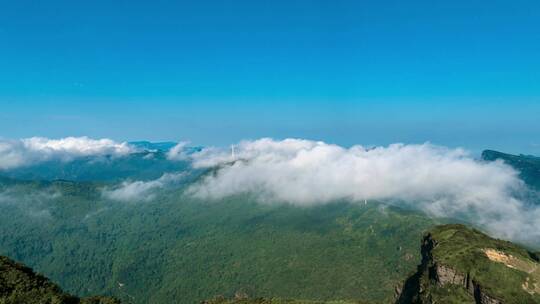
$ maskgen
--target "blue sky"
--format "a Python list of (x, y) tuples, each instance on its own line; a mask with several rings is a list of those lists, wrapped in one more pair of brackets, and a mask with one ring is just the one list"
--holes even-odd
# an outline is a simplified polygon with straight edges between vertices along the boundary
[(247, 138), (272, 137), (301, 137), (341, 144), (384, 145), (395, 142), (415, 143), (428, 141), (449, 146), (463, 146), (476, 152), (486, 147), (515, 152), (540, 154), (540, 1), (372, 1), (35, 1), (3, 1), (0, 15), (0, 137), (13, 138), (36, 136), (58, 137), (75, 136), (107, 137), (119, 140), (191, 140), (194, 144), (221, 145)]

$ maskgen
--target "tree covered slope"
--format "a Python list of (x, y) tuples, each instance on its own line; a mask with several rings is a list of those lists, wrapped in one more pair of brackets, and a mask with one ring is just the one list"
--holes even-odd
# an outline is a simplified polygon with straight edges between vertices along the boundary
[[(60, 284), (68, 293), (81, 295), (108, 294), (118, 297), (125, 303), (196, 303), (222, 295), (215, 301), (225, 301), (239, 291), (247, 293), (254, 298), (245, 301), (280, 303), (281, 299), (305, 299), (313, 301), (367, 301), (377, 303), (394, 303), (395, 288), (415, 269), (423, 256), (422, 270), (415, 275), (426, 294), (410, 287), (414, 279), (408, 280), (400, 299), (404, 300), (411, 290), (417, 294), (411, 301), (440, 297), (450, 303), (475, 302), (476, 289), (499, 301), (509, 295), (524, 301), (536, 301), (538, 280), (534, 255), (510, 243), (492, 239), (476, 231), (457, 226), (445, 226), (431, 230), (432, 250), (419, 252), (418, 244), (425, 232), (446, 220), (434, 220), (419, 212), (414, 212), (372, 201), (352, 203), (340, 201), (308, 207), (295, 206), (283, 203), (261, 203), (249, 195), (238, 195), (212, 201), (203, 201), (185, 193), (185, 184), (160, 188), (150, 200), (113, 201), (103, 191), (124, 182), (123, 178), (142, 168), (135, 176), (144, 179), (158, 177), (165, 171), (182, 169), (170, 167), (163, 152), (158, 150), (152, 154), (153, 160), (137, 154), (124, 162), (113, 159), (99, 165), (94, 173), (86, 170), (86, 160), (50, 172), (52, 177), (59, 175), (75, 176), (78, 181), (23, 181), (14, 176), (0, 180), (0, 253), (25, 263)], [(535, 158), (518, 156), (512, 157), (485, 151), (484, 160), (489, 161), (500, 158), (518, 169), (530, 185), (537, 183)], [(431, 284), (449, 276), (466, 284)], [(490, 279), (501, 277), (509, 279), (499, 290)], [(48, 164), (33, 173), (49, 174)], [(432, 265), (452, 266), (439, 269)]]
[[(189, 303), (201, 302), (205, 304), (342, 304), (393, 303), (400, 304), (433, 303), (510, 304), (540, 303), (540, 263), (537, 255), (510, 242), (494, 239), (478, 231), (462, 225), (453, 224), (433, 227), (423, 238), (421, 249), (422, 261), (416, 273), (407, 279), (397, 299), (391, 299), (372, 301), (359, 299), (331, 300), (299, 300), (305, 298), (299, 289), (287, 299), (268, 295), (264, 297), (249, 297), (243, 291), (237, 292), (234, 297), (217, 296), (204, 301), (188, 301), (180, 293), (170, 298), (161, 298), (150, 289), (145, 290), (150, 296), (144, 302), (149, 303)], [(0, 303), (57, 303), (108, 304), (119, 303), (117, 299), (105, 297), (90, 297), (81, 299), (64, 292), (56, 285), (43, 276), (36, 274), (29, 268), (4, 257), (0, 257)], [(134, 298), (124, 299), (124, 303), (136, 302)], [(307, 284), (316, 284), (316, 282), (303, 282)], [(320, 288), (332, 288), (329, 286), (323, 287), (316, 285)], [(386, 289), (386, 286), (380, 286), (379, 289)]]
[(60, 287), (41, 275), (34, 273), (31, 268), (15, 262), (4, 256), (0, 256), (0, 303), (5, 304), (94, 304), (119, 304), (120, 302), (114, 298), (97, 296), (85, 298), (80, 298), (69, 294), (63, 291)]
[(291, 299), (269, 298), (250, 298), (248, 297), (244, 298), (240, 298), (226, 299), (222, 297), (218, 297), (213, 299), (204, 301), (202, 304), (370, 304), (370, 302), (360, 301), (362, 300), (352, 301), (345, 301), (341, 300), (329, 301), (317, 301), (307, 300)]
[(240, 290), (253, 296), (323, 300), (370, 300), (380, 302), (392, 301), (395, 287), (417, 264), (420, 258), (417, 242), (434, 221), (422, 215), (368, 201), (367, 205), (341, 202), (308, 208), (281, 204), (261, 204), (246, 196), (237, 196), (214, 202), (199, 201), (184, 195), (182, 189), (163, 190), (152, 202), (111, 202), (101, 196), (100, 184), (71, 182), (21, 183), (9, 186), (3, 193), (0, 217), (0, 252), (25, 263), (59, 283), (69, 292), (82, 295), (112, 294), (129, 303), (196, 303), (218, 295), (229, 296)]

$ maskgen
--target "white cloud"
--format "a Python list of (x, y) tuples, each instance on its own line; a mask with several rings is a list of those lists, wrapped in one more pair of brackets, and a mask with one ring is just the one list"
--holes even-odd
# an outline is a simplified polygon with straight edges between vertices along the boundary
[(118, 187), (114, 189), (104, 189), (103, 196), (112, 200), (128, 202), (131, 201), (149, 201), (155, 198), (155, 190), (162, 189), (171, 186), (180, 181), (185, 177), (185, 173), (166, 173), (158, 179), (150, 181), (125, 181)]
[(498, 236), (540, 243), (540, 209), (517, 198), (516, 194), (527, 190), (516, 171), (501, 162), (484, 162), (473, 159), (463, 149), (450, 149), (429, 144), (413, 145), (398, 144), (370, 149), (359, 146), (347, 148), (315, 141), (292, 139), (278, 141), (266, 138), (254, 141), (245, 141), (236, 146), (237, 160), (233, 162), (229, 150), (208, 149), (192, 155), (194, 167), (209, 167), (218, 166), (216, 173), (205, 177), (202, 181), (190, 187), (189, 193), (200, 198), (213, 199), (241, 193), (252, 193), (265, 202), (281, 201), (299, 205), (322, 204), (338, 200), (348, 200), (352, 201), (377, 200), (412, 206), (433, 216), (457, 218), (467, 220), (486, 228)]
[(20, 210), (29, 217), (44, 219), (52, 219), (52, 215), (49, 209), (49, 203), (61, 196), (61, 193), (54, 191), (50, 189), (46, 190), (30, 190), (18, 189), (15, 187), (10, 187), (0, 192), (0, 208), (15, 208)]
[(189, 159), (189, 155), (186, 153), (186, 149), (188, 142), (180, 142), (177, 144), (167, 152), (167, 159), (175, 161), (180, 161)]
[(68, 137), (60, 139), (51, 139), (40, 137), (34, 137), (18, 140), (0, 140), (0, 170), (12, 169), (17, 167), (26, 166), (49, 160), (56, 159), (67, 161), (75, 159), (73, 158), (96, 155), (110, 155), (119, 156), (128, 154), (135, 151), (135, 148), (124, 142), (119, 143), (109, 139), (93, 139), (86, 137)]

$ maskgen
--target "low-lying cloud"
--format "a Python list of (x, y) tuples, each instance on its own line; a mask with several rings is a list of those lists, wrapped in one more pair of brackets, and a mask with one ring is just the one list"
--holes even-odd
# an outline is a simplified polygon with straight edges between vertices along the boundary
[(0, 191), (0, 212), (4, 212), (3, 208), (11, 208), (19, 210), (24, 214), (32, 218), (41, 219), (52, 219), (52, 215), (50, 211), (50, 207), (49, 203), (61, 196), (61, 193), (49, 189), (45, 190), (25, 190), (14, 188), (7, 188)]
[(167, 159), (175, 161), (180, 161), (189, 160), (189, 155), (187, 150), (186, 152), (186, 148), (188, 144), (188, 142), (179, 142), (166, 153)]
[(269, 138), (252, 141), (244, 141), (237, 145), (235, 160), (229, 151), (211, 148), (192, 155), (194, 167), (217, 167), (215, 174), (208, 175), (200, 182), (190, 187), (189, 192), (194, 196), (205, 199), (214, 199), (241, 193), (252, 193), (265, 202), (285, 202), (305, 206), (343, 200), (362, 202), (366, 200), (378, 200), (412, 207), (437, 217), (451, 217), (469, 221), (486, 228), (497, 236), (540, 243), (540, 208), (519, 198), (527, 189), (514, 169), (500, 161), (486, 162), (475, 160), (463, 149), (450, 149), (429, 144), (411, 145), (397, 144), (369, 149), (359, 146), (348, 148), (316, 141), (293, 139), (278, 141)]
[(126, 202), (149, 201), (155, 198), (156, 194), (156, 190), (163, 189), (175, 185), (185, 177), (185, 173), (164, 173), (159, 179), (148, 181), (124, 181), (120, 186), (113, 189), (104, 189), (103, 196), (111, 200)]
[(69, 161), (75, 158), (87, 156), (110, 155), (116, 156), (125, 155), (135, 151), (135, 148), (130, 145), (126, 142), (116, 142), (110, 139), (93, 139), (86, 137), (68, 137), (60, 139), (51, 139), (40, 137), (29, 138), (16, 140), (0, 140), (0, 170), (5, 170), (30, 165), (41, 162), (51, 160), (56, 160)]
[[(455, 218), (473, 223), (486, 229), (497, 236), (540, 245), (540, 200), (525, 185), (514, 169), (500, 161), (486, 162), (475, 159), (464, 149), (452, 149), (428, 144), (410, 145), (396, 144), (385, 147), (367, 148), (361, 146), (343, 147), (318, 141), (297, 139), (275, 140), (266, 138), (252, 141), (244, 141), (235, 146), (234, 156), (229, 149), (208, 148), (201, 151), (186, 148), (186, 143), (181, 143), (169, 150), (166, 157), (171, 161), (189, 161), (195, 172), (199, 169), (212, 168), (209, 174), (204, 175), (187, 189), (188, 193), (201, 199), (216, 199), (248, 192), (262, 202), (284, 202), (302, 206), (308, 206), (344, 200), (355, 202), (374, 201), (414, 208), (435, 217)], [(62, 139), (33, 138), (17, 140), (0, 140), (0, 170), (7, 170), (50, 160), (70, 161), (79, 157), (104, 155), (123, 156), (138, 150), (126, 142), (118, 142), (108, 139), (93, 139), (86, 137), (70, 137)], [(102, 193), (106, 199), (125, 202), (149, 201), (155, 198), (159, 191), (179, 185), (190, 172), (180, 173), (166, 173), (158, 179), (150, 181), (126, 181), (114, 187), (105, 188)], [(0, 204), (7, 204), (7, 197), (3, 193), (0, 197)]]

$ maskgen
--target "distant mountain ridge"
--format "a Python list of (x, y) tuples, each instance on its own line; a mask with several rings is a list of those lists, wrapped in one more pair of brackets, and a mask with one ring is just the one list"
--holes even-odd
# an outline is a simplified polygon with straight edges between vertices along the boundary
[[(166, 144), (158, 148), (142, 143), (143, 151), (121, 157), (83, 158), (71, 163), (45, 163), (33, 172), (44, 179), (31, 177), (23, 181), (13, 177), (0, 177), (0, 203), (4, 203), (0, 213), (0, 248), (2, 252), (33, 267), (58, 282), (70, 293), (81, 295), (113, 294), (127, 303), (195, 303), (220, 294), (230, 297), (237, 290), (245, 290), (248, 294), (264, 298), (236, 299), (215, 298), (207, 303), (322, 303), (327, 300), (344, 299), (330, 303), (344, 303), (358, 299), (367, 300), (371, 303), (394, 303), (394, 289), (416, 266), (420, 260), (417, 242), (427, 230), (423, 254), (430, 258), (400, 291), (401, 303), (539, 303), (536, 299), (537, 278), (533, 276), (527, 281), (527, 273), (489, 259), (489, 255), (517, 262), (516, 267), (536, 266), (537, 255), (510, 243), (492, 239), (475, 230), (455, 225), (432, 228), (436, 223), (423, 215), (391, 207), (381, 210), (374, 201), (361, 205), (338, 203), (310, 208), (257, 204), (247, 195), (227, 198), (217, 203), (200, 201), (184, 195), (181, 187), (159, 192), (154, 203), (116, 204), (104, 199), (101, 190), (109, 182), (148, 180), (159, 177), (163, 172), (191, 170), (189, 161), (171, 161), (167, 159)], [(508, 154), (486, 150), (481, 157), (487, 162), (500, 159), (520, 171), (531, 186), (537, 180), (535, 173), (537, 157)], [(506, 275), (511, 279), (501, 285), (502, 295), (493, 290), (500, 287), (483, 279), (482, 272), (494, 278)], [(424, 293), (409, 284), (416, 277)], [(404, 296), (411, 293), (415, 295), (404, 302)], [(210, 169), (203, 174), (214, 174), (215, 170)], [(281, 300), (286, 298), (315, 300)], [(504, 299), (526, 299), (519, 302)]]
[(520, 176), (527, 184), (531, 186), (537, 190), (540, 190), (540, 157), (528, 155), (514, 155), (500, 152), (492, 150), (484, 150), (481, 156), (483, 160), (488, 161), (494, 161), (500, 159), (520, 172)]
[[(135, 147), (136, 152), (121, 156), (105, 155), (89, 156), (79, 157), (69, 161), (57, 159), (50, 160), (8, 170), (0, 170), (0, 176), (16, 179), (25, 180), (60, 180), (83, 181), (115, 182), (127, 179), (138, 180), (151, 180), (159, 178), (165, 173), (170, 173), (188, 170), (190, 166), (189, 160), (171, 160), (168, 156), (168, 151), (178, 144), (174, 142), (159, 142), (155, 143), (146, 141), (129, 142), (129, 144)], [(203, 147), (182, 147), (187, 155), (200, 151)]]
[(166, 142), (160, 142), (140, 141), (133, 141), (127, 143), (142, 150), (149, 151), (157, 151), (166, 152), (170, 150), (172, 148), (177, 145), (177, 142), (168, 141)]

